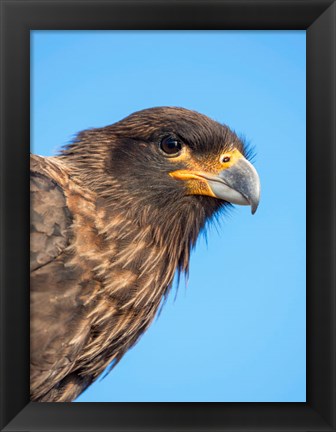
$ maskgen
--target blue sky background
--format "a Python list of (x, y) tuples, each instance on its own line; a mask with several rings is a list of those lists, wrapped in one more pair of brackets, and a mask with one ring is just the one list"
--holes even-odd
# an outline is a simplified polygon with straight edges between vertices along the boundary
[(79, 397), (77, 401), (228, 401), (232, 402), (273, 401), (287, 402), (306, 401), (305, 325), (305, 87), (306, 35), (303, 31), (35, 31), (31, 35), (31, 151), (41, 155), (51, 155), (83, 129), (111, 124), (139, 109), (163, 105), (180, 106), (201, 112), (245, 135), (256, 148), (255, 165), (261, 178), (262, 196), (258, 211), (253, 217), (247, 207), (238, 207), (229, 215), (222, 218), (219, 230), (210, 229), (207, 242), (201, 237), (192, 256), (188, 287), (182, 280), (175, 301), (173, 292), (159, 317), (136, 345), (107, 377), (98, 381)]

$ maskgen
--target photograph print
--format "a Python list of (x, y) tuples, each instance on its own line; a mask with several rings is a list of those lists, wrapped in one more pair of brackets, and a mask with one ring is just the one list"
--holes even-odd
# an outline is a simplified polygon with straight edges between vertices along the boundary
[(31, 55), (30, 236), (30, 401), (41, 402), (306, 402), (306, 31), (49, 31), (35, 30), (30, 35)]

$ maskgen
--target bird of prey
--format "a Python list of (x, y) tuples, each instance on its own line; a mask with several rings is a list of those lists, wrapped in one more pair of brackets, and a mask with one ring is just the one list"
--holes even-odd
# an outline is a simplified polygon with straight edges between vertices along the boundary
[(137, 112), (110, 126), (83, 131), (55, 157), (31, 156), (31, 368), (30, 379), (31, 401), (71, 401), (87, 388), (108, 366), (114, 367), (147, 329), (170, 289), (175, 272), (187, 272), (190, 252), (206, 222), (231, 203), (251, 206), (253, 214), (257, 209), (260, 193), (260, 184), (257, 172), (248, 160), (246, 145), (230, 128), (196, 112), (176, 107), (157, 107)]

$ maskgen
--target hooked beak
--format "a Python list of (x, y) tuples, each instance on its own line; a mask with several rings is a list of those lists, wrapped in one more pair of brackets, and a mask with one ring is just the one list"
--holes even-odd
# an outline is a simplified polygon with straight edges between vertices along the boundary
[(241, 158), (232, 166), (219, 172), (218, 176), (206, 175), (205, 177), (210, 188), (216, 197), (235, 204), (246, 205), (250, 205), (251, 207), (252, 214), (256, 213), (260, 198), (260, 182), (258, 174), (256, 170), (252, 164), (244, 158)]
[(260, 182), (258, 174), (253, 165), (243, 157), (240, 157), (235, 163), (228, 168), (222, 170), (216, 175), (207, 172), (182, 170), (172, 172), (171, 176), (177, 179), (186, 180), (194, 179), (206, 183), (207, 187), (206, 191), (198, 192), (200, 193), (218, 198), (234, 204), (245, 205), (250, 205), (252, 214), (256, 213), (260, 198)]

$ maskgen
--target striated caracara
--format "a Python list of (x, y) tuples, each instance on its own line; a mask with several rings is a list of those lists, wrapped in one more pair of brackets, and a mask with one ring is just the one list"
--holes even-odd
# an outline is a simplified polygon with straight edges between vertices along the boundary
[(232, 203), (251, 206), (253, 214), (259, 203), (260, 187), (257, 171), (247, 160), (245, 144), (228, 127), (196, 112), (180, 108), (160, 107), (137, 112), (110, 126), (84, 131), (56, 157), (31, 156), (31, 401), (72, 401), (100, 375), (108, 365), (115, 365), (150, 325), (160, 305), (170, 289), (175, 271), (187, 272), (190, 252), (206, 222), (223, 207)]

